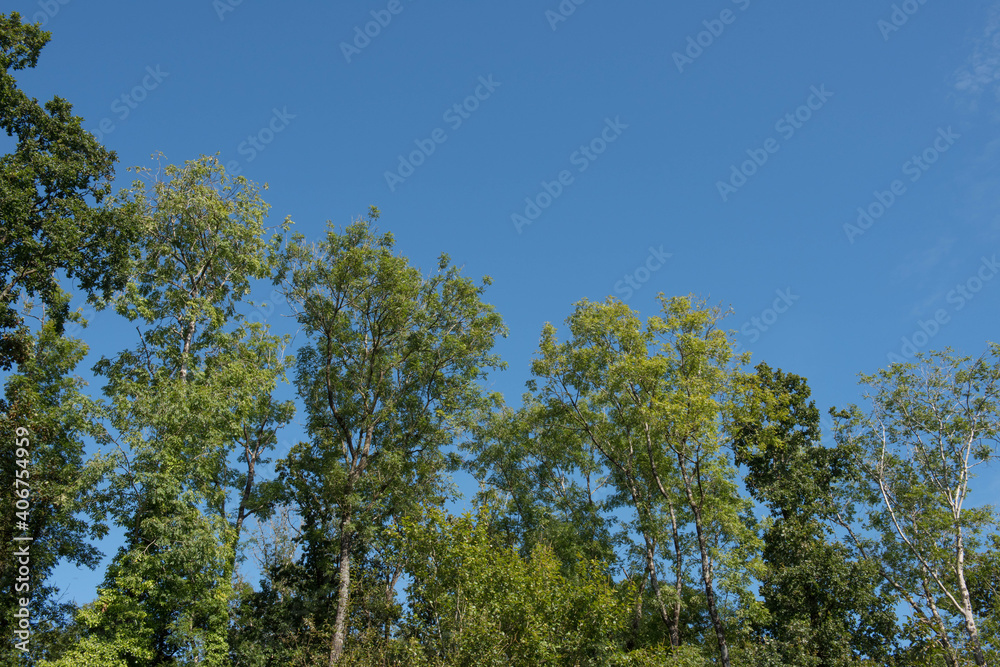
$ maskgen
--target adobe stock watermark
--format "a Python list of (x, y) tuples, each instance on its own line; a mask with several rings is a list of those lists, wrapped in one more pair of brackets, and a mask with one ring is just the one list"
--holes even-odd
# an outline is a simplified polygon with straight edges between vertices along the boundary
[[(771, 156), (780, 150), (781, 145), (777, 138), (770, 137), (763, 142), (762, 148), (747, 149), (745, 153), (749, 158), (741, 163), (731, 165), (731, 172), (727, 181), (717, 181), (716, 186), (721, 198), (724, 203), (742, 187), (767, 163)], [(813, 117), (814, 113), (820, 110), (834, 94), (826, 89), (825, 84), (810, 87), (810, 94), (802, 105), (781, 117), (774, 123), (774, 129), (785, 141), (789, 140)]]
[[(791, 288), (787, 287), (783, 290), (779, 289), (775, 290), (776, 297), (769, 308), (765, 309), (742, 324), (739, 331), (742, 335), (748, 337), (750, 344), (756, 343), (763, 333), (767, 332), (801, 297), (792, 293)], [(738, 354), (743, 351), (743, 341), (737, 340), (734, 346), (734, 353)]]
[[(522, 233), (523, 227), (530, 225), (563, 194), (566, 188), (575, 182), (575, 176), (569, 169), (560, 170), (553, 181), (540, 181), (541, 189), (536, 195), (525, 198), (525, 207), (522, 213), (514, 213), (509, 217), (518, 234)], [(620, 116), (616, 116), (613, 120), (606, 117), (604, 126), (599, 134), (586, 144), (580, 145), (568, 158), (571, 165), (577, 167), (577, 173), (582, 173), (607, 150), (608, 146), (616, 141), (629, 126), (620, 121)]]
[[(687, 45), (683, 52), (675, 51), (672, 55), (673, 60), (679, 72), (683, 73), (686, 66), (693, 64), (725, 31), (727, 26), (732, 25), (736, 20), (739, 14), (728, 8), (721, 11), (718, 17), (701, 22), (705, 29), (692, 36), (687, 36)], [(752, 0), (732, 0), (733, 4), (737, 5), (740, 11), (744, 11), (749, 8)]]
[[(858, 216), (855, 223), (844, 223), (843, 228), (849, 242), (853, 245), (856, 237), (861, 236), (883, 217), (899, 198), (907, 192), (907, 185), (902, 179), (894, 179), (885, 191), (875, 190), (873, 194), (874, 199), (865, 206), (859, 206), (857, 210)], [(911, 183), (915, 183), (940, 159), (941, 155), (949, 150), (961, 136), (950, 127), (937, 129), (937, 135), (930, 145), (918, 154), (914, 155), (902, 164), (901, 170)]]
[(285, 130), (296, 115), (288, 112), (287, 107), (280, 109), (274, 107), (269, 121), (255, 133), (250, 135), (237, 146), (237, 153), (246, 158), (242, 160), (231, 160), (226, 163), (226, 170), (230, 175), (237, 176), (241, 174), (243, 165), (251, 162), (272, 143), (277, 135)]
[(1000, 271), (1000, 264), (997, 260), (997, 254), (990, 257), (983, 256), (979, 266), (972, 276), (958, 284), (946, 294), (945, 302), (951, 306), (951, 312), (944, 308), (939, 308), (934, 312), (933, 317), (925, 321), (918, 319), (913, 331), (910, 335), (901, 337), (901, 344), (898, 350), (887, 354), (888, 363), (904, 363), (912, 360), (918, 351), (928, 345), (941, 329), (951, 321), (952, 313), (962, 310)]
[(614, 288), (616, 294), (622, 294), (622, 301), (627, 302), (643, 285), (649, 281), (654, 273), (660, 270), (673, 255), (664, 251), (662, 244), (658, 247), (650, 246), (648, 249), (649, 253), (645, 261), (632, 271), (624, 275), (622, 279), (615, 283)]
[(40, 0), (37, 4), (40, 10), (34, 13), (31, 20), (32, 23), (40, 23), (41, 27), (45, 26), (47, 22), (58, 14), (62, 6), (68, 5), (72, 0)]
[[(124, 122), (140, 104), (146, 100), (151, 92), (157, 89), (160, 85), (170, 74), (161, 70), (161, 65), (145, 67), (145, 74), (137, 84), (128, 91), (115, 98), (110, 105), (110, 110), (115, 116), (119, 122)], [(102, 142), (105, 136), (114, 132), (117, 128), (114, 118), (108, 116), (98, 122), (97, 128), (89, 131), (94, 135), (98, 142)]]
[[(444, 129), (439, 127), (434, 129), (427, 138), (414, 140), (415, 150), (410, 151), (407, 155), (399, 154), (396, 171), (385, 171), (384, 176), (391, 193), (395, 192), (396, 188), (405, 182), (436, 150), (437, 146), (447, 141), (448, 135)], [(475, 90), (461, 102), (453, 104), (444, 111), (442, 118), (453, 131), (460, 128), (480, 106), (480, 104), (490, 98), (495, 91), (502, 84), (493, 80), (493, 74), (484, 77), (480, 76)]]
[(385, 9), (371, 10), (372, 20), (361, 25), (355, 26), (352, 42), (342, 41), (339, 46), (348, 64), (350, 64), (354, 56), (358, 55), (371, 44), (372, 40), (379, 36), (383, 30), (389, 26), (395, 16), (399, 15), (406, 8), (400, 0), (389, 0)]
[(30, 434), (27, 428), (18, 426), (15, 430), (13, 465), (16, 471), (14, 478), (14, 513), (16, 521), (12, 522), (18, 534), (13, 537), (14, 545), (12, 557), (14, 561), (12, 569), (17, 573), (14, 581), (13, 592), (20, 596), (15, 599), (16, 609), (13, 614), (14, 620), (14, 633), (19, 641), (15, 642), (15, 648), (27, 654), (31, 633), (31, 612), (30, 608), (31, 596), (30, 584), (31, 574), (30, 545), (33, 539), (28, 533), (30, 528), (29, 522), (31, 506), (30, 469)]
[(553, 31), (557, 30), (559, 24), (566, 21), (572, 15), (573, 15), (578, 7), (586, 2), (586, 0), (561, 0), (555, 11), (547, 9), (544, 15)]
[(903, 26), (907, 24), (911, 17), (916, 14), (923, 5), (926, 4), (927, 0), (905, 0), (901, 3), (892, 5), (892, 11), (889, 16), (888, 20), (884, 19), (880, 19), (876, 25), (883, 37), (884, 41), (888, 41), (891, 35), (895, 32), (899, 31)]
[(220, 22), (225, 20), (225, 16), (227, 13), (235, 11), (236, 7), (242, 4), (243, 0), (213, 0), (212, 5), (216, 12)]

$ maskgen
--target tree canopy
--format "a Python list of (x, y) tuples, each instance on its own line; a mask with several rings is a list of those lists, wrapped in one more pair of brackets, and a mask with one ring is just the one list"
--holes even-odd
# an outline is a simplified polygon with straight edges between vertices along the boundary
[[(696, 295), (658, 295), (658, 312), (645, 315), (617, 298), (577, 301), (563, 324), (543, 324), (520, 403), (509, 401), (491, 384), (506, 365), (496, 350), (509, 330), (489, 298), (492, 279), (471, 277), (444, 252), (426, 269), (403, 254), (374, 206), (344, 226), (327, 223), (318, 240), (296, 231), (290, 218), (270, 225), (264, 187), (229, 171), (215, 155), (137, 170), (135, 182), (112, 193), (114, 154), (101, 146), (59, 96), (42, 105), (19, 90), (14, 73), (36, 66), (49, 35), (16, 14), (0, 15), (0, 121), (17, 146), (0, 160), (0, 362), (5, 373), (0, 411), (0, 470), (12, 501), (0, 530), (0, 624), (10, 640), (0, 650), (2, 664), (53, 667), (487, 666), (706, 667), (985, 666), (1000, 661), (1000, 526), (996, 509), (972, 493), (979, 474), (996, 463), (1000, 433), (1000, 345), (991, 342), (978, 358), (940, 349), (862, 376), (857, 404), (830, 409), (834, 427), (825, 435), (807, 378), (741, 354), (725, 308)], [(54, 574), (60, 565), (101, 568), (102, 582), (92, 600), (67, 600)], [(98, 340), (69, 306), (74, 294), (88, 299), (128, 332), (113, 341)], [(295, 338), (257, 316), (264, 307), (250, 298), (262, 288), (281, 304)], [(100, 347), (94, 390), (78, 375), (91, 347)], [(459, 475), (479, 486), (473, 498), (460, 494)], [(112, 554), (101, 553), (99, 539), (120, 534)]]

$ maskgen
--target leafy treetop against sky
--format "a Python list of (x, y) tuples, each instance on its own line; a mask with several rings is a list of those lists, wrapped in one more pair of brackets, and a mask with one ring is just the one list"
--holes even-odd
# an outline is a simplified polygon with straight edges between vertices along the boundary
[[(41, 20), (53, 36), (35, 69), (18, 73), (19, 86), (41, 100), (64, 96), (100, 142), (119, 155), (117, 188), (132, 180), (125, 166), (153, 166), (149, 155), (160, 150), (173, 165), (216, 151), (229, 170), (264, 184), (274, 226), (288, 214), (307, 238), (319, 239), (328, 218), (343, 226), (376, 204), (401, 253), (428, 272), (444, 251), (472, 278), (493, 277), (485, 297), (502, 314), (512, 334), (497, 347), (511, 369), (494, 377), (495, 387), (516, 403), (545, 321), (561, 325), (575, 301), (615, 296), (647, 315), (657, 311), (655, 295), (696, 293), (736, 310), (728, 321), (742, 347), (770, 364), (807, 377), (821, 408), (860, 400), (857, 375), (938, 347), (978, 356), (996, 338), (1000, 285), (997, 165), (1000, 5), (991, 2), (881, 1), (785, 5), (748, 0), (690, 4), (545, 1), (439, 5), (415, 0), (337, 4), (184, 0), (168, 3), (8, 2), (26, 20)], [(91, 316), (92, 358), (135, 344), (132, 329), (108, 311)], [(267, 302), (256, 315), (281, 331), (294, 331), (287, 306)], [(1000, 482), (993, 473), (973, 489), (980, 499), (996, 498)], [(89, 599), (87, 572), (67, 594)], [(269, 288), (254, 293), (258, 301), (269, 300)]]

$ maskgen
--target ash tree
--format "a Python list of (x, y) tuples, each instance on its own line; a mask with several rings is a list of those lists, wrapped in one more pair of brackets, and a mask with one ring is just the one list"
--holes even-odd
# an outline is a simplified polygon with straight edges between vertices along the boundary
[(478, 285), (463, 275), (441, 254), (436, 272), (426, 276), (395, 252), (393, 235), (375, 231), (378, 210), (373, 207), (367, 220), (359, 220), (340, 232), (330, 226), (324, 240), (309, 246), (301, 235), (293, 237), (280, 255), (278, 276), (307, 341), (297, 353), (295, 385), (306, 408), (309, 440), (296, 445), (281, 464), (289, 498), (303, 520), (303, 564), (313, 576), (316, 595), (325, 597), (328, 613), (322, 624), (329, 633), (327, 663), (336, 664), (344, 653), (354, 589), (352, 571), (359, 554), (368, 553), (387, 528), (425, 505), (440, 504), (447, 490), (446, 472), (457, 467), (457, 453), (447, 451), (476, 421), (492, 400), (479, 386), (488, 369), (502, 365), (491, 351), (497, 336), (506, 334), (500, 316), (481, 299), (489, 279)]
[[(720, 310), (689, 298), (660, 298), (663, 317), (649, 317), (645, 326), (631, 309), (613, 298), (603, 303), (582, 301), (568, 319), (570, 339), (558, 343), (554, 326), (546, 325), (532, 369), (534, 400), (547, 408), (563, 427), (591, 445), (604, 464), (620, 503), (633, 512), (644, 568), (643, 582), (649, 580), (658, 611), (671, 645), (680, 649), (687, 576), (694, 571), (711, 634), (704, 642), (724, 666), (731, 664), (730, 647), (738, 631), (739, 613), (751, 616), (758, 608), (749, 592), (750, 579), (759, 568), (759, 546), (747, 499), (740, 496), (727, 427), (743, 386), (730, 340), (717, 325), (723, 316)], [(735, 596), (742, 604), (737, 611), (724, 605), (723, 594)], [(667, 569), (658, 562), (662, 552), (669, 554)]]
[(115, 468), (103, 489), (105, 511), (125, 532), (125, 542), (109, 567), (96, 601), (82, 609), (77, 619), (84, 639), (57, 664), (82, 664), (102, 660), (110, 664), (225, 664), (234, 573), (245, 520), (268, 513), (276, 491), (274, 482), (261, 481), (256, 470), (276, 441), (276, 430), (291, 418), (292, 405), (275, 400), (273, 392), (287, 364), (280, 352), (282, 341), (240, 315), (252, 279), (268, 279), (272, 267), (263, 223), (267, 210), (257, 187), (242, 178), (230, 179), (215, 157), (203, 157), (180, 166), (169, 165), (149, 183), (140, 180), (120, 197), (142, 213), (149, 230), (135, 250), (133, 276), (113, 304), (120, 315), (138, 324), (136, 347), (100, 361), (94, 370), (106, 378), (110, 429), (116, 448), (111, 454)]
[(523, 407), (516, 409), (501, 405), (483, 422), (482, 427), (465, 446), (470, 455), (464, 466), (480, 481), (481, 490), (476, 497), (477, 502), (503, 509), (494, 517), (495, 528), (503, 534), (509, 546), (518, 546), (523, 557), (528, 557), (536, 545), (542, 544), (552, 549), (561, 562), (568, 565), (581, 557), (612, 563), (615, 559), (613, 529), (614, 521), (609, 515), (613, 508), (607, 497), (608, 478), (598, 455), (592, 445), (561, 425), (545, 407), (526, 394)]
[[(981, 580), (976, 576), (989, 561), (987, 543), (996, 539), (997, 517), (992, 505), (971, 506), (970, 493), (977, 472), (996, 459), (1000, 437), (1000, 345), (992, 344), (988, 352), (976, 359), (958, 357), (948, 350), (919, 354), (913, 363), (893, 364), (874, 375), (862, 376), (869, 405), (867, 411), (855, 405), (833, 413), (837, 420), (837, 438), (853, 455), (857, 474), (854, 495), (838, 515), (838, 520), (848, 532), (850, 542), (860, 555), (880, 565), (880, 575), (911, 608), (908, 636), (913, 645), (925, 647), (951, 667), (970, 659), (978, 666), (990, 664), (981, 628), (989, 626), (990, 605), (983, 605)], [(855, 521), (856, 508), (863, 508), (867, 521)]]

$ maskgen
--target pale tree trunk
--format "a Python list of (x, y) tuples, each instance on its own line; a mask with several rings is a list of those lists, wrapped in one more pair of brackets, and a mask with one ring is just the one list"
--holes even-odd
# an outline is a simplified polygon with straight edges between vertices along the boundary
[(188, 368), (188, 361), (195, 334), (197, 324), (195, 320), (191, 320), (186, 325), (182, 344), (180, 374), (180, 379), (183, 383), (187, 380)]
[(341, 517), (340, 528), (340, 547), (338, 581), (337, 608), (335, 619), (333, 638), (331, 644), (329, 663), (332, 667), (339, 661), (343, 653), (346, 630), (346, 619), (349, 602), (350, 584), (350, 547), (353, 534), (349, 527), (350, 519), (350, 514), (346, 513)]
[(949, 667), (958, 667), (959, 664), (957, 652), (949, 640), (947, 629), (937, 607), (930, 589), (930, 584), (927, 578), (927, 571), (925, 567), (922, 567), (922, 578), (921, 583), (925, 599), (928, 603), (935, 624), (935, 628), (940, 642), (945, 652), (945, 661)]
[(852, 542), (859, 552), (862, 558), (875, 562), (879, 569), (880, 574), (899, 594), (910, 606), (917, 615), (920, 622), (927, 626), (935, 633), (941, 646), (945, 653), (944, 658), (947, 667), (958, 667), (957, 653), (949, 640), (946, 627), (939, 613), (930, 588), (926, 568), (922, 566), (921, 585), (921, 594), (930, 611), (929, 616), (918, 603), (908, 588), (904, 587), (898, 578), (882, 563), (881, 558), (869, 552), (858, 538), (850, 524), (838, 513), (835, 519), (836, 523), (846, 530)]
[(964, 564), (965, 560), (964, 543), (961, 532), (961, 527), (956, 533), (957, 576), (962, 602), (962, 613), (964, 618), (966, 631), (969, 637), (973, 652), (973, 656), (977, 666), (983, 667), (987, 664), (975, 622), (971, 599), (964, 573)]

